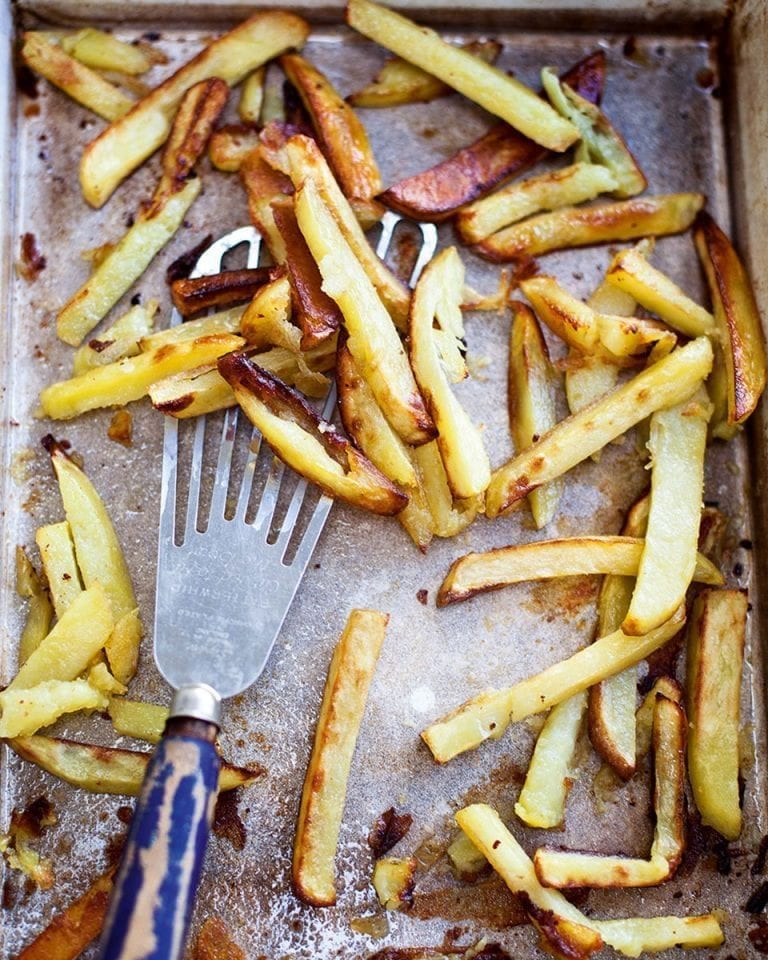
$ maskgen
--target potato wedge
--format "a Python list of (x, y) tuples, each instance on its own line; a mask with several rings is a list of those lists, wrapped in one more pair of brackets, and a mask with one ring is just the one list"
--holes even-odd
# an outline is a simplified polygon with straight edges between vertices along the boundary
[(746, 593), (738, 590), (704, 590), (695, 597), (688, 634), (686, 692), (689, 717), (688, 759), (693, 796), (704, 823), (714, 828), (728, 840), (736, 840), (741, 833), (742, 817), (740, 806), (739, 775), (740, 692), (748, 604)]
[(258, 428), (277, 456), (300, 474), (321, 487), (327, 494), (376, 513), (393, 516), (407, 504), (407, 496), (381, 473), (340, 434), (327, 422), (322, 420), (314, 410), (301, 396), (251, 361), (243, 353), (223, 357), (219, 364), (219, 372), (230, 385), (238, 402), (254, 425)]
[(351, 27), (417, 66), (427, 63), (431, 73), (456, 90), (507, 122), (511, 126), (544, 147), (561, 152), (577, 140), (579, 135), (573, 124), (559, 116), (548, 104), (522, 83), (493, 66), (485, 63), (463, 49), (450, 45), (429, 28), (421, 27), (400, 14), (367, 0), (348, 0), (345, 17)]
[(109, 698), (108, 712), (114, 728), (120, 735), (145, 740), (151, 743), (158, 743), (162, 736), (169, 713), (168, 708), (152, 703), (128, 700), (121, 696)]
[(87, 411), (103, 407), (123, 405), (146, 395), (151, 385), (173, 374), (193, 369), (216, 360), (220, 356), (244, 346), (244, 339), (235, 335), (220, 334), (161, 346), (145, 353), (93, 369), (79, 376), (45, 387), (40, 396), (43, 413), (53, 419), (70, 419)]
[(708, 423), (713, 410), (703, 387), (692, 398), (674, 407), (656, 412), (651, 417), (649, 448), (652, 460), (650, 508), (643, 552), (629, 609), (622, 625), (624, 632), (631, 635), (644, 634), (668, 619), (683, 600), (694, 575), (704, 486), (704, 461)]
[[(525, 450), (555, 426), (557, 420), (556, 405), (557, 375), (550, 361), (547, 346), (532, 311), (526, 305), (516, 300), (510, 302), (513, 316), (510, 338), (508, 375), (508, 402), (511, 434), (517, 453)], [(528, 498), (535, 525), (540, 530), (553, 519), (563, 490), (562, 479), (555, 480), (533, 491)]]
[(108, 121), (115, 121), (130, 111), (135, 101), (96, 72), (73, 57), (54, 41), (42, 33), (26, 32), (23, 36), (21, 55), (25, 63), (34, 71), (62, 90), (79, 103)]
[(279, 268), (271, 267), (256, 267), (227, 271), (208, 276), (193, 278), (184, 278), (174, 281), (171, 287), (171, 295), (174, 304), (183, 317), (188, 317), (201, 310), (221, 306), (253, 299), (260, 288), (276, 278)]
[(712, 301), (719, 349), (722, 353), (724, 381), (722, 392), (712, 395), (716, 405), (713, 421), (713, 433), (725, 437), (748, 418), (755, 408), (766, 384), (766, 356), (762, 326), (750, 281), (742, 262), (730, 241), (709, 215), (702, 211), (694, 224), (694, 242), (706, 275)]
[(154, 318), (159, 306), (159, 301), (152, 299), (145, 304), (138, 304), (132, 307), (97, 338), (87, 340), (76, 350), (73, 359), (73, 375), (77, 376), (97, 366), (102, 366), (130, 356), (135, 356), (140, 352), (139, 341), (151, 335), (153, 328)]
[[(501, 121), (479, 139), (435, 166), (396, 183), (378, 197), (389, 207), (415, 219), (439, 221), (451, 216), (461, 206), (487, 194), (500, 183), (527, 170), (548, 154), (546, 150)], [(598, 50), (577, 63), (562, 78), (587, 99), (598, 103), (604, 84), (606, 65), (605, 52)]]
[(606, 281), (624, 291), (637, 302), (686, 336), (693, 337), (712, 334), (714, 327), (714, 318), (708, 311), (694, 302), (666, 275), (652, 266), (641, 252), (634, 247), (615, 254), (606, 275)]
[(531, 448), (495, 470), (486, 495), (486, 513), (491, 519), (507, 511), (520, 499), (537, 487), (559, 476), (657, 410), (666, 409), (687, 400), (712, 369), (712, 349), (708, 338), (698, 338), (673, 352), (626, 383), (584, 409), (562, 421)]
[(658, 950), (676, 946), (716, 946), (723, 942), (722, 931), (714, 915), (683, 917), (630, 918), (619, 920), (595, 920), (582, 913), (558, 891), (543, 887), (537, 879), (533, 864), (517, 841), (507, 829), (494, 809), (484, 804), (474, 804), (457, 811), (456, 819), (462, 829), (486, 857), (511, 890), (522, 898), (530, 917), (542, 934), (549, 951), (576, 958), (586, 958), (605, 943), (627, 956), (636, 957), (645, 950)]
[(225, 172), (236, 172), (240, 170), (244, 161), (254, 149), (257, 149), (260, 143), (259, 132), (257, 128), (248, 124), (226, 124), (215, 130), (211, 136), (208, 147), (209, 158), (214, 167)]
[(32, 735), (40, 729), (53, 723), (64, 714), (84, 710), (104, 709), (108, 702), (107, 697), (86, 680), (76, 679), (69, 680), (47, 679), (30, 686), (8, 688), (0, 693), (0, 738), (7, 738)]
[(30, 689), (41, 683), (51, 680), (73, 680), (79, 676), (98, 652), (104, 647), (114, 626), (114, 620), (108, 596), (102, 585), (96, 582), (74, 599), (66, 612), (28, 658), (6, 689), (7, 692)]
[(87, 146), (80, 163), (80, 181), (85, 199), (94, 207), (101, 207), (120, 182), (163, 144), (170, 132), (174, 114), (186, 91), (200, 81), (216, 76), (230, 85), (234, 85), (260, 65), (287, 49), (302, 46), (309, 32), (309, 25), (299, 17), (283, 11), (264, 11), (255, 14), (226, 34), (213, 41), (194, 58), (155, 88), (120, 120), (113, 123)]
[(19, 641), (18, 662), (22, 665), (48, 634), (55, 612), (48, 590), (21, 546), (16, 547), (16, 592), (21, 597), (29, 599), (26, 621)]
[(70, 526), (67, 520), (37, 528), (36, 539), (57, 617), (60, 618), (71, 603), (83, 590), (76, 561)]
[(332, 906), (336, 901), (334, 860), (342, 818), (348, 778), (358, 733), (363, 718), (368, 692), (390, 616), (377, 611), (356, 609), (351, 611), (332, 658), (321, 704), (313, 747), (304, 783), (294, 845), (292, 878), (295, 891), (303, 901), (318, 906)]
[[(374, 108), (400, 105), (421, 102), (428, 102), (451, 93), (450, 87), (421, 68), (399, 57), (387, 59), (370, 84), (347, 97), (347, 102), (356, 107)], [(493, 40), (475, 40), (461, 45), (466, 51), (488, 63), (494, 63), (501, 51), (503, 45)]]
[(410, 361), (417, 383), (438, 433), (436, 439), (452, 494), (459, 499), (468, 499), (483, 493), (490, 481), (491, 472), (490, 463), (479, 431), (471, 421), (450, 387), (436, 330), (453, 342), (449, 345), (455, 350), (458, 339), (463, 337), (463, 322), (460, 307), (464, 282), (464, 267), (454, 246), (441, 251), (425, 268), (413, 292), (409, 327)]
[(173, 196), (150, 218), (140, 215), (122, 238), (81, 287), (57, 314), (57, 333), (64, 342), (77, 347), (86, 335), (93, 329), (145, 270), (157, 253), (170, 241), (181, 225), (190, 207), (201, 191), (201, 180), (189, 180), (180, 191)]
[[(565, 576), (608, 574), (623, 576), (633, 576), (637, 573), (645, 547), (644, 539), (619, 536), (595, 536), (552, 539), (469, 553), (456, 559), (452, 564), (439, 590), (436, 603), (440, 607), (467, 600), (479, 594), (521, 582)], [(722, 576), (715, 566), (703, 555), (697, 555), (695, 578), (705, 583), (722, 584)]]
[(311, 180), (336, 221), (340, 230), (398, 328), (404, 331), (407, 327), (410, 299), (410, 293), (408, 289), (376, 254), (368, 241), (354, 212), (335, 179), (326, 161), (315, 142), (309, 137), (297, 135), (287, 139), (284, 149), (294, 187), (298, 188), (304, 180)]
[(517, 817), (530, 826), (541, 828), (553, 828), (559, 826), (564, 820), (566, 799), (572, 782), (571, 775), (577, 741), (587, 706), (587, 692), (583, 691), (555, 706), (547, 717), (537, 739), (524, 782), (514, 809)]
[(455, 222), (460, 237), (467, 244), (475, 243), (510, 225), (539, 212), (579, 204), (616, 189), (617, 181), (609, 169), (599, 164), (580, 162), (512, 184), (488, 196), (464, 207), (458, 212)]
[(323, 290), (321, 274), (301, 231), (298, 224), (292, 201), (287, 199), (273, 202), (272, 209), (275, 225), (281, 236), (286, 249), (285, 267), (289, 278), (294, 322), (301, 330), (301, 350), (310, 349), (333, 335), (341, 326), (342, 316), (338, 306), (330, 296)]
[(617, 197), (626, 198), (642, 192), (647, 186), (647, 181), (623, 139), (600, 108), (575, 92), (566, 84), (562, 84), (552, 68), (545, 68), (542, 72), (542, 84), (554, 108), (578, 128), (582, 140), (578, 149), (593, 163), (601, 165), (611, 172), (617, 183), (613, 191)]
[[(74, 786), (91, 792), (132, 796), (138, 796), (152, 753), (78, 742), (35, 734), (34, 736), (10, 739), (7, 744), (23, 759), (35, 764), (54, 776)], [(219, 791), (226, 791), (250, 784), (264, 773), (261, 768), (239, 767), (222, 761), (219, 779)]]
[(293, 186), (288, 176), (273, 168), (265, 158), (263, 146), (253, 150), (242, 160), (240, 168), (240, 177), (247, 194), (249, 214), (252, 222), (260, 232), (275, 263), (284, 264), (287, 258), (287, 249), (274, 220), (272, 205), (274, 200), (293, 194)]
[(535, 851), (534, 862), (537, 877), (544, 886), (562, 889), (587, 887), (618, 888), (656, 886), (673, 876), (681, 859), (684, 847), (685, 819), (685, 754), (686, 724), (685, 715), (680, 704), (659, 695), (655, 700), (653, 728), (654, 756), (654, 807), (655, 823), (654, 838), (648, 859), (609, 856), (543, 847)]
[(152, 65), (152, 61), (145, 50), (139, 46), (120, 40), (112, 34), (92, 27), (87, 27), (61, 38), (61, 45), (64, 50), (80, 62), (97, 70), (113, 71), (131, 76), (137, 76), (148, 71)]
[(341, 97), (325, 75), (299, 54), (291, 53), (280, 57), (279, 62), (288, 79), (296, 89), (310, 117), (320, 146), (339, 184), (358, 218), (366, 228), (379, 220), (384, 210), (374, 198), (382, 189), (381, 176), (365, 128), (350, 105)]
[(631, 639), (619, 630), (604, 637), (539, 673), (510, 687), (483, 692), (467, 701), (451, 713), (427, 727), (421, 735), (438, 763), (444, 763), (461, 753), (476, 747), (489, 738), (498, 739), (511, 723), (547, 710), (566, 699), (642, 660), (673, 637), (685, 623), (685, 612), (682, 606), (668, 622), (644, 637)]
[(56, 913), (49, 923), (18, 955), (17, 960), (75, 960), (99, 934), (106, 916), (113, 885), (115, 867), (98, 877), (78, 899), (69, 904), (63, 911)]
[(688, 230), (704, 203), (704, 196), (695, 192), (658, 195), (584, 207), (568, 207), (535, 216), (499, 231), (475, 246), (477, 253), (490, 260), (500, 262), (538, 256), (557, 250), (648, 236), (655, 236), (679, 233)]
[(298, 223), (323, 277), (323, 288), (337, 303), (343, 315), (345, 327), (349, 335), (348, 346), (387, 419), (404, 441), (416, 445), (426, 442), (436, 435), (436, 428), (426, 409), (393, 322), (372, 284), (313, 181), (308, 179), (297, 191), (295, 200)]

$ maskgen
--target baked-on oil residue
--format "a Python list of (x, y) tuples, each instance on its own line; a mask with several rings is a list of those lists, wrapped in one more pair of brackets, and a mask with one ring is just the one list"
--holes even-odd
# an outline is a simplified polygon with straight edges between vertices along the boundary
[(238, 806), (240, 798), (240, 788), (235, 790), (222, 792), (219, 795), (216, 803), (212, 828), (215, 835), (229, 841), (236, 851), (242, 851), (246, 845), (247, 833), (245, 825), (239, 814)]

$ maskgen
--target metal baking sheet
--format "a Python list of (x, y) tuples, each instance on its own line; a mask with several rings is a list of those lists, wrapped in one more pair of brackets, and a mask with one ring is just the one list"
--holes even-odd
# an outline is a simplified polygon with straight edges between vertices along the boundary
[[(468, 800), (488, 800), (510, 819), (538, 724), (517, 724), (500, 740), (438, 768), (417, 735), (426, 724), (483, 688), (515, 682), (581, 647), (593, 634), (597, 580), (585, 578), (516, 586), (445, 610), (434, 608), (435, 592), (450, 562), (463, 552), (550, 536), (618, 532), (625, 509), (646, 484), (635, 433), (570, 473), (557, 519), (542, 535), (535, 531), (525, 510), (493, 523), (481, 519), (454, 540), (437, 541), (421, 556), (395, 522), (336, 505), (263, 677), (227, 706), (220, 744), (227, 760), (263, 765), (266, 775), (238, 798), (245, 846), (213, 836), (193, 927), (213, 913), (222, 917), (249, 958), (365, 957), (386, 947), (472, 945), (485, 935), (517, 957), (542, 956), (535, 934), (502, 884), (490, 877), (471, 887), (453, 879), (443, 852), (455, 833), (451, 814)], [(133, 405), (134, 442), (129, 450), (107, 439), (108, 410), (56, 425), (35, 417), (41, 387), (68, 375), (72, 352), (55, 339), (55, 311), (88, 274), (79, 253), (118, 235), (157, 177), (157, 156), (123, 184), (102, 211), (88, 209), (77, 187), (78, 155), (103, 124), (40, 80), (36, 99), (12, 95), (10, 169), (9, 297), (3, 329), (3, 565), (1, 678), (11, 679), (24, 607), (13, 592), (13, 552), (17, 544), (34, 545), (34, 529), (63, 515), (41, 436), (50, 431), (70, 441), (111, 510), (133, 574), (145, 625), (152, 621), (162, 419), (144, 403)], [(703, 190), (712, 213), (727, 230), (730, 224), (728, 140), (716, 39), (675, 29), (629, 35), (611, 16), (610, 32), (545, 33), (510, 26), (514, 13), (480, 5), (451, 16), (446, 35), (459, 40), (490, 33), (505, 44), (500, 64), (535, 86), (542, 65), (566, 66), (597, 47), (607, 51), (609, 68), (604, 103), (649, 176), (649, 192)], [(752, 873), (761, 838), (767, 831), (763, 670), (757, 623), (751, 469), (746, 442), (742, 439), (710, 450), (705, 495), (730, 517), (723, 565), (730, 584), (748, 587), (753, 603), (743, 694), (745, 829), (739, 841), (727, 847), (691, 820), (689, 851), (675, 879), (656, 890), (589, 893), (582, 906), (595, 917), (721, 911), (727, 940), (718, 957), (756, 957), (746, 933), (756, 924), (743, 905), (762, 878)], [(355, 754), (339, 846), (337, 907), (318, 910), (301, 904), (289, 889), (294, 823), (327, 664), (350, 607), (381, 608), (392, 616)], [(30, 890), (16, 871), (4, 873), (1, 957), (10, 959), (105, 867), (124, 826), (126, 799), (80, 793), (4, 751), (0, 823), (40, 794), (52, 800), (59, 821), (46, 832), (39, 849), (53, 860), (57, 880), (51, 891)], [(433, 164), (480, 134), (490, 123), (484, 112), (454, 95), (433, 103), (362, 113), (387, 185)], [(585, 740), (564, 826), (554, 839), (569, 846), (643, 855), (652, 830), (647, 777), (597, 797), (590, 786), (598, 765)], [(471, 379), (457, 390), (482, 430), (494, 466), (510, 455), (505, 390), (509, 315), (473, 313), (466, 321)], [(392, 805), (413, 815), (413, 827), (394, 853), (420, 859), (413, 911), (387, 914), (384, 937), (356, 932), (351, 922), (383, 915), (371, 886), (372, 857), (365, 838), (377, 817)], [(163, 274), (169, 262), (210, 232), (218, 235), (248, 221), (238, 179), (202, 165), (205, 188), (180, 234), (128, 294), (160, 297), (164, 324), (170, 312)], [(347, 94), (367, 82), (384, 59), (383, 52), (325, 16), (304, 51)], [(151, 29), (171, 63), (152, 74), (153, 81), (192, 55), (216, 26), (161, 18), (113, 26), (128, 40)], [(582, 297), (597, 285), (612, 254), (606, 247), (550, 255), (541, 266)], [(705, 297), (690, 235), (659, 240), (655, 259), (695, 297)], [(10, 266), (24, 232), (34, 233), (47, 265), (33, 284), (14, 276)], [(130, 695), (166, 703), (170, 693), (154, 669), (149, 636)], [(60, 723), (57, 733), (103, 743), (135, 744), (116, 738), (108, 721), (99, 716)], [(495, 286), (499, 270), (462, 249), (470, 283), (483, 291)], [(514, 824), (514, 831), (529, 851), (550, 835)], [(258, 590), (241, 569), (233, 572), (245, 590)], [(440, 226), (441, 245), (453, 242), (450, 226)]]

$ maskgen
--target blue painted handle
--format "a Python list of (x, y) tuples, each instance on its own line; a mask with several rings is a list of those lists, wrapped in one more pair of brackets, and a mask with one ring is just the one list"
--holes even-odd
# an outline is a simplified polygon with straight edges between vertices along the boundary
[(170, 720), (166, 732), (149, 765), (128, 836), (99, 947), (100, 960), (175, 960), (183, 954), (193, 901), (198, 886), (216, 798), (220, 763), (213, 741), (216, 731), (214, 726), (196, 720)]

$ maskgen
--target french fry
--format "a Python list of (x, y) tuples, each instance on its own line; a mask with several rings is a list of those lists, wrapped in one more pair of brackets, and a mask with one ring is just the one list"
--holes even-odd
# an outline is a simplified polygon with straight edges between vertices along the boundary
[(114, 621), (108, 596), (101, 584), (96, 582), (74, 599), (70, 606), (53, 628), (30, 655), (6, 689), (12, 691), (27, 690), (48, 680), (74, 680), (84, 671), (92, 659), (105, 645), (113, 628)]
[(450, 714), (427, 727), (421, 735), (438, 763), (444, 763), (461, 753), (476, 747), (489, 738), (498, 739), (511, 723), (547, 710), (566, 699), (642, 660), (673, 637), (685, 623), (685, 613), (682, 606), (669, 621), (644, 637), (631, 639), (619, 630), (604, 637), (539, 673), (510, 687), (484, 692), (467, 701)]
[(682, 703), (682, 692), (678, 683), (670, 677), (662, 675), (654, 683), (651, 689), (646, 695), (636, 713), (636, 749), (638, 761), (643, 759), (651, 749), (653, 741), (653, 731), (656, 702), (660, 696), (677, 703)]
[(688, 298), (680, 288), (666, 275), (652, 266), (643, 254), (635, 248), (621, 251), (615, 255), (607, 272), (606, 281), (624, 291), (637, 302), (686, 336), (693, 337), (712, 334), (714, 327), (714, 318), (709, 312)]
[(239, 333), (243, 315), (246, 308), (242, 305), (225, 309), (195, 320), (191, 320), (150, 333), (139, 340), (140, 353), (148, 353), (169, 344), (177, 344), (196, 340), (202, 337), (215, 336), (225, 334), (234, 334)]
[(110, 697), (108, 712), (114, 728), (121, 735), (144, 740), (151, 743), (158, 743), (162, 736), (169, 713), (168, 708), (152, 703), (128, 700), (123, 697)]
[(712, 392), (715, 409), (713, 420), (713, 434), (727, 439), (739, 425), (743, 424), (755, 408), (766, 384), (766, 359), (762, 325), (749, 278), (739, 257), (730, 241), (709, 215), (701, 212), (694, 226), (694, 242), (706, 275), (712, 301), (718, 345), (717, 370), (722, 387)]
[[(622, 779), (627, 780), (634, 774), (636, 766), (636, 720), (635, 707), (638, 673), (636, 666), (592, 687), (589, 692), (588, 721), (591, 742), (600, 755)], [(613, 573), (604, 578), (598, 600), (598, 618), (596, 636), (600, 637), (619, 629), (628, 611), (634, 586), (634, 579)], [(634, 504), (629, 510), (622, 529), (622, 536), (645, 537), (649, 500), (647, 495)]]
[(703, 590), (694, 601), (688, 635), (688, 665), (686, 677), (686, 698), (689, 716), (688, 758), (692, 791), (704, 824), (714, 828), (728, 840), (736, 840), (741, 832), (742, 820), (739, 791), (739, 738), (741, 677), (748, 603), (746, 594), (738, 590)]
[[(647, 181), (621, 136), (614, 128), (601, 109), (561, 83), (553, 69), (545, 68), (542, 72), (542, 84), (555, 109), (578, 128), (581, 138), (578, 150), (594, 163), (602, 165), (613, 174), (616, 184), (613, 192), (617, 197), (626, 198), (642, 192), (647, 187)], [(583, 158), (577, 152), (577, 159)]]
[(74, 546), (68, 521), (62, 521), (55, 524), (50, 524), (39, 528), (36, 533), (36, 539), (57, 617), (60, 618), (72, 602), (83, 590), (74, 552)]
[(446, 351), (441, 348), (435, 329), (449, 342), (447, 349), (456, 350), (464, 335), (462, 315), (460, 306), (464, 281), (464, 268), (455, 247), (449, 247), (439, 253), (425, 268), (413, 293), (409, 329), (411, 366), (430, 415), (438, 431), (436, 442), (440, 451), (449, 485), (455, 498), (468, 499), (482, 494), (490, 481), (491, 472), (490, 463), (480, 434), (451, 390), (443, 361)]
[(542, 484), (558, 477), (657, 410), (669, 408), (688, 399), (712, 369), (712, 349), (708, 338), (698, 338), (673, 352), (626, 383), (584, 409), (562, 421), (531, 448), (495, 471), (486, 495), (486, 513), (491, 519), (507, 511), (520, 499)]
[(449, 486), (444, 465), (436, 441), (414, 448), (413, 454), (417, 467), (420, 481), (418, 490), (423, 492), (426, 508), (431, 515), (431, 528), (435, 536), (446, 538), (455, 536), (472, 523), (482, 508), (482, 496), (465, 499), (454, 499)]
[(103, 660), (98, 660), (88, 669), (87, 679), (91, 686), (95, 687), (99, 691), (107, 696), (124, 695), (127, 691), (127, 687), (119, 681), (111, 674), (109, 669)]
[[(487, 194), (498, 184), (528, 169), (548, 154), (547, 150), (522, 135), (503, 121), (495, 125), (479, 139), (435, 166), (396, 183), (378, 197), (389, 207), (415, 219), (439, 221), (451, 216), (461, 206)], [(599, 50), (586, 57), (564, 74), (562, 79), (593, 103), (599, 100), (604, 86), (606, 59), (603, 51)]]
[(231, 124), (222, 126), (213, 132), (209, 141), (208, 150), (210, 160), (214, 167), (225, 172), (236, 172), (240, 170), (244, 161), (254, 149), (258, 148), (260, 141), (258, 129), (247, 124)]
[(332, 298), (323, 290), (321, 274), (299, 227), (291, 199), (273, 202), (272, 209), (275, 225), (281, 236), (286, 249), (285, 267), (289, 277), (294, 321), (301, 330), (301, 349), (308, 350), (333, 335), (341, 327), (342, 317), (339, 308)]
[(238, 104), (238, 114), (243, 124), (256, 124), (260, 122), (264, 97), (264, 92), (266, 72), (266, 65), (263, 65), (250, 73), (242, 83), (240, 97)]
[(23, 35), (22, 58), (30, 68), (44, 77), (79, 103), (108, 121), (115, 121), (129, 112), (134, 105), (134, 100), (94, 71), (69, 55), (63, 48), (42, 33), (28, 32)]
[(49, 593), (37, 572), (21, 546), (16, 547), (16, 592), (21, 597), (30, 599), (26, 620), (20, 639), (18, 653), (18, 662), (22, 666), (37, 648), (49, 632), (55, 611)]
[(301, 352), (301, 334), (299, 328), (292, 321), (291, 284), (285, 268), (279, 267), (275, 272), (275, 277), (257, 292), (243, 313), (240, 321), (239, 328), (249, 347), (261, 349), (271, 346), (280, 346), (297, 354)]
[(569, 293), (553, 277), (537, 276), (521, 282), (520, 288), (532, 304), (539, 319), (570, 346), (584, 354), (602, 356), (621, 366), (631, 365), (650, 356), (653, 361), (669, 353), (676, 344), (676, 335), (663, 325), (636, 317), (627, 318), (602, 314)]
[(201, 180), (189, 180), (180, 191), (170, 198), (151, 219), (140, 215), (114, 248), (61, 310), (57, 317), (57, 332), (62, 341), (77, 347), (86, 335), (93, 329), (145, 270), (157, 253), (170, 241), (181, 225), (190, 207), (201, 191)]
[(548, 104), (522, 83), (460, 48), (451, 46), (430, 29), (419, 26), (396, 12), (367, 0), (348, 0), (346, 15), (348, 24), (361, 33), (417, 66), (428, 63), (430, 72), (456, 90), (482, 106), (537, 143), (552, 150), (563, 151), (580, 136), (573, 124), (559, 116)]
[[(441, 607), (470, 599), (474, 596), (520, 582), (566, 576), (605, 574), (634, 577), (637, 573), (645, 547), (644, 539), (620, 536), (587, 536), (537, 541), (479, 552), (471, 552), (456, 559), (452, 564), (438, 592), (437, 605)], [(715, 566), (702, 554), (695, 559), (696, 579), (706, 583), (722, 584), (722, 576)]]
[(456, 837), (447, 848), (446, 853), (453, 869), (460, 879), (469, 882), (475, 881), (488, 866), (488, 862), (485, 857), (464, 832), (460, 831)]
[[(421, 102), (429, 102), (451, 92), (450, 87), (421, 68), (398, 57), (387, 59), (371, 83), (346, 98), (352, 106), (370, 108), (393, 106)], [(494, 63), (501, 51), (503, 45), (493, 40), (476, 40), (461, 45), (466, 51), (488, 63)]]
[(138, 304), (132, 307), (97, 338), (85, 341), (75, 352), (73, 359), (73, 375), (77, 376), (97, 366), (102, 366), (116, 361), (124, 357), (135, 356), (140, 352), (139, 341), (151, 334), (155, 315), (159, 306), (158, 300), (152, 299), (145, 304)]
[(87, 27), (61, 38), (61, 46), (69, 54), (82, 63), (97, 70), (113, 71), (131, 76), (136, 76), (146, 72), (151, 68), (152, 62), (146, 51), (139, 46), (119, 40), (113, 34), (91, 27)]
[(670, 878), (677, 869), (684, 849), (685, 807), (685, 754), (686, 724), (684, 712), (679, 704), (662, 696), (655, 698), (653, 729), (654, 753), (654, 803), (655, 823), (654, 838), (648, 859), (592, 854), (542, 847), (534, 854), (534, 865), (538, 879), (545, 886), (563, 889), (587, 887), (616, 888), (655, 886)]
[[(89, 792), (135, 796), (139, 794), (152, 753), (78, 742), (35, 734), (34, 736), (10, 739), (7, 744), (23, 759), (35, 764), (59, 779)], [(264, 773), (263, 769), (234, 766), (223, 761), (219, 777), (219, 791), (225, 791), (248, 785)]]
[(58, 819), (50, 802), (45, 796), (40, 796), (22, 809), (13, 808), (7, 833), (0, 835), (0, 851), (10, 868), (21, 871), (38, 888), (46, 890), (54, 886), (55, 880), (53, 865), (50, 859), (42, 856), (35, 847), (35, 842), (39, 840), (45, 828), (54, 825)]
[(352, 610), (332, 658), (325, 687), (312, 751), (304, 783), (294, 845), (292, 878), (296, 893), (303, 901), (318, 906), (333, 905), (336, 901), (334, 860), (342, 818), (348, 777), (358, 733), (363, 717), (369, 686), (373, 675), (389, 617), (375, 610)]
[(340, 230), (398, 328), (404, 331), (407, 327), (410, 302), (410, 293), (407, 288), (375, 253), (364, 233), (351, 206), (342, 192), (320, 150), (312, 139), (301, 135), (292, 136), (285, 142), (284, 149), (294, 187), (298, 188), (304, 180), (312, 180), (336, 221)]
[(376, 513), (393, 515), (403, 508), (407, 501), (407, 496), (381, 473), (340, 434), (328, 423), (323, 421), (301, 396), (241, 354), (232, 354), (219, 361), (219, 372), (230, 385), (239, 404), (279, 458), (330, 495)]
[(15, 685), (0, 693), (0, 738), (6, 738), (32, 735), (39, 729), (50, 725), (62, 715), (82, 710), (104, 709), (108, 702), (107, 697), (85, 680), (76, 679), (68, 680), (48, 679), (31, 686), (19, 687)]
[(672, 408), (655, 412), (651, 419), (649, 447), (652, 461), (650, 508), (643, 552), (629, 609), (622, 625), (624, 632), (631, 635), (644, 634), (668, 619), (682, 601), (694, 575), (704, 484), (704, 460), (708, 423), (713, 410), (703, 387), (692, 398)]
[(196, 368), (204, 364), (213, 362), (220, 356), (244, 346), (244, 339), (235, 335), (220, 334), (161, 346), (134, 357), (129, 357), (101, 367), (94, 368), (79, 376), (45, 387), (40, 396), (43, 413), (53, 419), (70, 419), (90, 410), (110, 406), (121, 406), (145, 396), (151, 385), (171, 375)]
[(350, 105), (342, 99), (326, 76), (299, 54), (291, 53), (280, 57), (279, 62), (289, 80), (296, 89), (310, 117), (320, 146), (339, 184), (353, 209), (363, 225), (369, 227), (379, 220), (384, 210), (374, 198), (382, 189), (381, 176), (365, 128)]
[(676, 946), (719, 946), (723, 941), (722, 931), (715, 916), (635, 918), (616, 920), (594, 920), (581, 912), (558, 891), (543, 887), (537, 879), (533, 864), (493, 809), (485, 804), (474, 804), (456, 812), (456, 819), (460, 826), (486, 857), (511, 890), (521, 896), (529, 914), (543, 936), (549, 951), (559, 951), (560, 955), (585, 958), (605, 944), (630, 957), (638, 957), (644, 950), (655, 951)]
[(262, 235), (273, 260), (280, 265), (286, 262), (287, 250), (282, 237), (276, 226), (272, 204), (277, 198), (294, 193), (291, 181), (287, 175), (273, 168), (266, 160), (263, 146), (253, 150), (241, 161), (240, 176), (247, 195), (249, 214), (252, 222)]
[[(556, 390), (558, 379), (550, 360), (546, 344), (531, 309), (517, 300), (510, 302), (513, 316), (510, 338), (508, 375), (508, 400), (510, 428), (516, 451), (521, 453), (556, 425)], [(536, 527), (541, 530), (553, 519), (564, 487), (561, 480), (556, 480), (531, 492), (528, 499)]]
[(565, 803), (572, 781), (571, 776), (574, 755), (578, 737), (587, 706), (587, 694), (585, 690), (560, 703), (549, 713), (539, 734), (515, 808), (516, 816), (531, 827), (552, 828), (561, 824), (565, 814)]
[(18, 955), (17, 960), (75, 960), (100, 933), (106, 915), (113, 886), (114, 867), (98, 877), (81, 896), (62, 911), (56, 914), (47, 926)]
[(407, 910), (413, 901), (412, 893), (415, 877), (417, 862), (415, 858), (381, 857), (375, 861), (372, 883), (380, 904), (386, 910)]
[(499, 230), (539, 212), (579, 204), (616, 189), (617, 181), (608, 168), (598, 164), (581, 162), (515, 183), (462, 208), (456, 216), (456, 228), (462, 240), (467, 244), (479, 242)]
[(436, 428), (426, 409), (393, 322), (372, 284), (313, 181), (308, 179), (297, 191), (295, 200), (298, 223), (322, 275), (324, 289), (339, 305), (349, 337), (348, 346), (387, 419), (403, 440), (414, 445), (426, 442), (435, 436)]
[(222, 272), (214, 275), (195, 278), (184, 278), (174, 281), (171, 287), (171, 295), (174, 304), (184, 318), (202, 310), (252, 299), (261, 287), (276, 278), (278, 267), (256, 267)]
[(121, 119), (113, 123), (86, 147), (80, 166), (80, 182), (86, 201), (96, 208), (102, 206), (120, 182), (163, 144), (169, 135), (176, 110), (188, 89), (201, 81), (217, 76), (229, 85), (235, 85), (244, 77), (271, 58), (292, 47), (302, 47), (310, 28), (301, 18), (282, 11), (263, 11), (256, 14), (210, 44), (188, 63), (154, 89)]
[(688, 229), (705, 202), (703, 195), (696, 193), (679, 193), (643, 197), (586, 207), (568, 207), (537, 215), (499, 231), (475, 245), (476, 251), (489, 260), (500, 262), (537, 256), (557, 250), (648, 236), (655, 236), (679, 233)]

